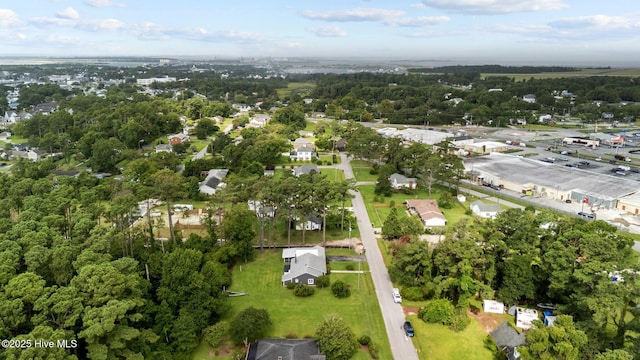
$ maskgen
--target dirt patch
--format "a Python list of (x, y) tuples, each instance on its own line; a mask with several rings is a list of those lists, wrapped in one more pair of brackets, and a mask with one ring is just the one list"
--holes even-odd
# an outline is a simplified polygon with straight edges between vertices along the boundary
[(403, 306), (403, 311), (405, 315), (405, 316), (410, 315), (417, 315), (420, 309), (419, 307), (411, 306)]
[(489, 334), (501, 324), (504, 320), (496, 317), (491, 314), (481, 312), (475, 315), (472, 311), (468, 311), (468, 315), (472, 318), (476, 319), (485, 332)]
[(217, 351), (213, 349), (210, 349), (208, 356), (210, 358), (214, 358), (227, 357), (233, 355), (234, 351), (235, 348), (231, 345), (221, 345), (218, 349)]

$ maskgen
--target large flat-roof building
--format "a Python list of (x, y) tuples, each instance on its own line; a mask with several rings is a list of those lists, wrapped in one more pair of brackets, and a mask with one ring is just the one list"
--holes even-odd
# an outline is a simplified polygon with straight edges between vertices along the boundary
[(640, 191), (640, 183), (634, 181), (581, 169), (551, 164), (539, 161), (506, 154), (493, 153), (489, 155), (464, 160), (465, 168), (471, 176), (471, 180), (487, 182), (496, 185), (501, 185), (506, 189), (535, 196), (545, 197), (562, 201), (568, 199), (587, 203), (591, 206), (609, 209), (616, 208), (618, 200)]

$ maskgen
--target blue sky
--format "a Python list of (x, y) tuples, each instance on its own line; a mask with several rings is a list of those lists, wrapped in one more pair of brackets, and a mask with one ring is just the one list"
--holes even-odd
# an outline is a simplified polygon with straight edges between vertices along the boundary
[(477, 63), (588, 64), (623, 64), (640, 66), (640, 2), (632, 0), (404, 0), (385, 1), (379, 0), (358, 1), (260, 0), (184, 0), (176, 1), (154, 0), (0, 0), (0, 54), (19, 56), (126, 56), (281, 57), (349, 57), (444, 60)]

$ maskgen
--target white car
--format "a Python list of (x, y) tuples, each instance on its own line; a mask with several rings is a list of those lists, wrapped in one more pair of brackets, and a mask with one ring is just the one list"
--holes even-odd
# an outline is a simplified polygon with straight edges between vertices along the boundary
[(402, 299), (398, 288), (393, 288), (393, 289), (392, 293), (393, 297), (395, 303), (401, 303), (402, 301)]

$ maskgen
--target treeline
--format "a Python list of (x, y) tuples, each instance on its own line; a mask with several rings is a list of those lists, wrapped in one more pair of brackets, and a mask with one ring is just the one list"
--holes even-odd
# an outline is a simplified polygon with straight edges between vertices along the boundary
[(165, 184), (177, 185), (169, 189), (174, 193), (181, 192), (182, 184), (165, 171), (160, 171), (153, 176), (141, 177), (138, 182), (118, 182), (110, 179), (100, 180), (85, 172), (78, 177), (54, 177), (48, 174), (50, 161), (36, 163), (19, 161), (15, 166), (12, 176), (0, 175), (0, 333), (3, 339), (27, 340), (40, 339), (48, 341), (66, 340), (77, 345), (66, 348), (15, 347), (3, 350), (3, 358), (81, 359), (85, 358), (188, 359), (206, 327), (213, 326), (228, 309), (222, 288), (231, 284), (230, 267), (238, 258), (239, 245), (249, 237), (252, 242), (255, 235), (251, 228), (230, 224), (254, 220), (252, 214), (230, 212), (224, 219), (230, 223), (224, 228), (227, 239), (224, 251), (219, 247), (213, 227), (207, 227), (207, 236), (192, 236), (186, 241), (157, 241), (153, 230), (129, 226), (138, 200), (151, 196), (169, 199)]
[(409, 72), (420, 73), (452, 73), (456, 74), (465, 73), (477, 73), (500, 74), (534, 74), (552, 72), (568, 72), (579, 71), (581, 70), (573, 67), (551, 66), (513, 66), (491, 65), (455, 65), (453, 66), (445, 66), (429, 68), (412, 68), (408, 69)]
[[(558, 306), (558, 313), (572, 316), (576, 329), (586, 335), (588, 341), (567, 340), (566, 347), (576, 354), (575, 358), (591, 359), (598, 354), (609, 349), (619, 349), (627, 354), (625, 358), (632, 359), (631, 355), (640, 353), (638, 313), (636, 307), (640, 300), (640, 289), (638, 281), (638, 266), (631, 248), (633, 242), (614, 227), (602, 221), (589, 222), (545, 212), (538, 214), (531, 210), (510, 209), (500, 213), (495, 220), (476, 220), (458, 223), (447, 231), (444, 241), (433, 247), (422, 241), (393, 242), (394, 254), (389, 271), (391, 278), (402, 286), (402, 295), (409, 300), (448, 299), (454, 307), (468, 308), (473, 299), (497, 299), (509, 305), (534, 306), (538, 303), (550, 303)], [(530, 352), (540, 351), (540, 346), (551, 346), (560, 339), (549, 338), (546, 343), (531, 347)], [(556, 348), (549, 351), (557, 358), (563, 352)], [(545, 341), (527, 338), (532, 342)]]

